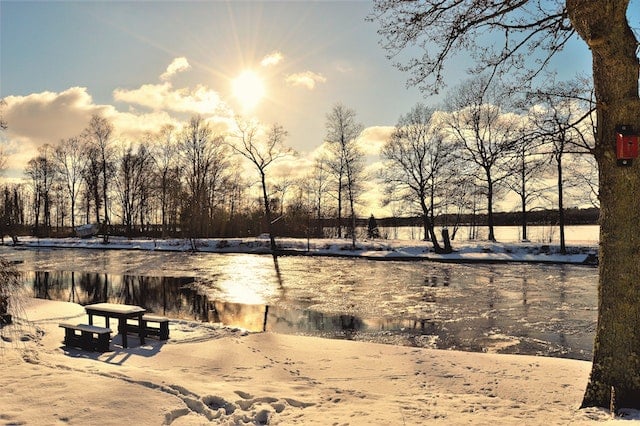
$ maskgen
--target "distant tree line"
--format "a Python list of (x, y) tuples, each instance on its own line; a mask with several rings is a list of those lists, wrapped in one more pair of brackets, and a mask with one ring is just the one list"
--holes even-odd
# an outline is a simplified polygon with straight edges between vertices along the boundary
[[(488, 222), (488, 218), (486, 213), (479, 213), (474, 215), (468, 213), (460, 215), (446, 214), (439, 215), (434, 218), (434, 224), (441, 227), (456, 223), (460, 226), (487, 226)], [(564, 211), (566, 225), (597, 225), (599, 214), (599, 208), (591, 207), (593, 208), (569, 208)], [(557, 209), (542, 209), (528, 212), (528, 225), (533, 226), (558, 225), (558, 219), (559, 213)], [(422, 218), (419, 216), (411, 217), (390, 217), (376, 218), (377, 226), (386, 228), (397, 227), (418, 227), (422, 226)], [(497, 226), (521, 226), (521, 217), (519, 212), (494, 212), (494, 224)], [(366, 219), (363, 218), (358, 220), (359, 226), (364, 226)]]
[[(575, 190), (574, 201), (584, 204), (597, 198), (590, 193), (594, 180), (586, 157), (593, 130), (588, 121), (591, 105), (588, 96), (582, 96), (578, 84), (562, 87), (562, 95), (542, 91), (527, 94), (506, 104), (507, 97), (481, 76), (464, 83), (452, 91), (447, 107), (442, 112), (418, 103), (400, 118), (381, 151), (382, 171), (367, 172), (361, 137), (363, 125), (357, 122), (355, 111), (337, 102), (326, 116), (326, 132), (321, 153), (301, 179), (271, 173), (272, 164), (295, 153), (284, 144), (288, 132), (281, 125), (264, 126), (254, 121), (237, 118), (235, 129), (222, 131), (214, 123), (196, 115), (178, 127), (166, 126), (135, 141), (116, 140), (113, 125), (105, 118), (95, 114), (81, 134), (41, 147), (25, 168), (26, 183), (3, 185), (0, 203), (3, 236), (20, 229), (39, 236), (71, 235), (78, 225), (99, 224), (105, 240), (111, 235), (200, 238), (204, 237), (242, 237), (262, 234), (303, 237), (350, 237), (355, 248), (356, 238), (366, 236), (367, 214), (358, 215), (364, 191), (378, 191), (383, 204), (392, 210), (394, 219), (379, 218), (379, 226), (420, 225), (436, 251), (450, 251), (449, 238), (454, 239), (460, 225), (487, 226), (492, 240), (494, 225), (520, 225), (525, 240), (527, 223), (566, 224), (578, 219), (565, 215), (566, 192)], [(518, 196), (521, 206), (518, 220), (514, 214), (494, 213), (495, 202), (510, 193)], [(435, 227), (448, 227), (441, 246)], [(556, 204), (555, 209), (533, 211), (533, 206)]]

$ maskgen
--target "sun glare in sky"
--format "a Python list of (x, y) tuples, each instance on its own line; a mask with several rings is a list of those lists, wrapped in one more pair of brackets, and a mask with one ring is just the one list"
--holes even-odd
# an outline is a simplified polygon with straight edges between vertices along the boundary
[(232, 81), (232, 91), (234, 96), (238, 101), (243, 109), (250, 110), (256, 107), (265, 95), (265, 87), (263, 79), (255, 72), (251, 70), (245, 70)]

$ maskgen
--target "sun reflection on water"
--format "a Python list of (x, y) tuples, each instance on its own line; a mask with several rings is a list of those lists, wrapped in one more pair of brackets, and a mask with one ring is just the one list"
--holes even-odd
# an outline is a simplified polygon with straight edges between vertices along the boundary
[(280, 285), (276, 269), (273, 258), (269, 256), (242, 256), (230, 255), (220, 267), (219, 272), (219, 281), (216, 282), (216, 286), (224, 295), (224, 299), (231, 302), (249, 304), (267, 304), (279, 295), (279, 289)]

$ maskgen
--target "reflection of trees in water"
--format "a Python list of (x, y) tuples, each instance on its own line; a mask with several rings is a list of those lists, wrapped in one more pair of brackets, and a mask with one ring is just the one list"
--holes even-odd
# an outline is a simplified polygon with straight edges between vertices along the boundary
[(55, 271), (51, 272), (47, 271), (36, 271), (33, 278), (32, 285), (34, 297), (43, 299), (64, 300), (67, 293), (67, 285), (61, 273)]
[[(423, 280), (423, 287), (450, 287), (452, 280), (452, 273), (451, 268), (447, 265), (438, 265), (438, 267), (432, 267), (425, 271), (425, 274)], [(460, 280), (459, 276), (457, 279)]]
[(78, 281), (79, 285), (79, 294), (82, 296), (79, 303), (86, 304), (106, 302), (108, 297), (108, 281), (105, 274), (91, 273), (80, 273)]
[(125, 275), (121, 276), (95, 273), (84, 273), (68, 271), (35, 271), (32, 278), (26, 282), (32, 286), (34, 297), (46, 299), (69, 301), (84, 305), (88, 304), (105, 302), (141, 305), (150, 311), (164, 315), (171, 315), (177, 318), (185, 317), (190, 319), (194, 313), (199, 314), (205, 311), (197, 303), (205, 305), (206, 301), (199, 302), (194, 290), (181, 291), (195, 280), (189, 277), (154, 277)]
[(298, 331), (334, 333), (348, 338), (354, 333), (363, 330), (366, 326), (362, 319), (356, 316), (345, 314), (329, 314), (322, 312), (311, 310), (281, 309), (270, 307), (268, 326), (271, 330), (286, 329), (289, 331)]
[[(207, 297), (190, 288), (184, 287), (179, 290), (184, 299), (182, 299), (189, 302), (185, 305), (189, 307), (189, 311), (193, 318), (203, 321), (219, 322), (212, 305), (209, 302)], [(174, 308), (179, 308), (178, 306), (174, 306)]]

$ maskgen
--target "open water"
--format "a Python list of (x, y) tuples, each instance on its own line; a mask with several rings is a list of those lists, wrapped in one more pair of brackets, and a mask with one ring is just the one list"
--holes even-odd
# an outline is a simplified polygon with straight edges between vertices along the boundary
[(269, 255), (186, 253), (77, 249), (14, 249), (2, 247), (0, 255), (17, 261), (28, 296), (87, 304), (106, 301), (141, 305), (154, 312), (172, 317), (217, 322), (249, 329), (425, 347), (508, 353), (534, 354), (590, 360), (597, 313), (597, 269), (589, 266), (526, 264), (442, 264), (423, 261), (403, 262), (321, 257), (279, 257), (276, 261)]

